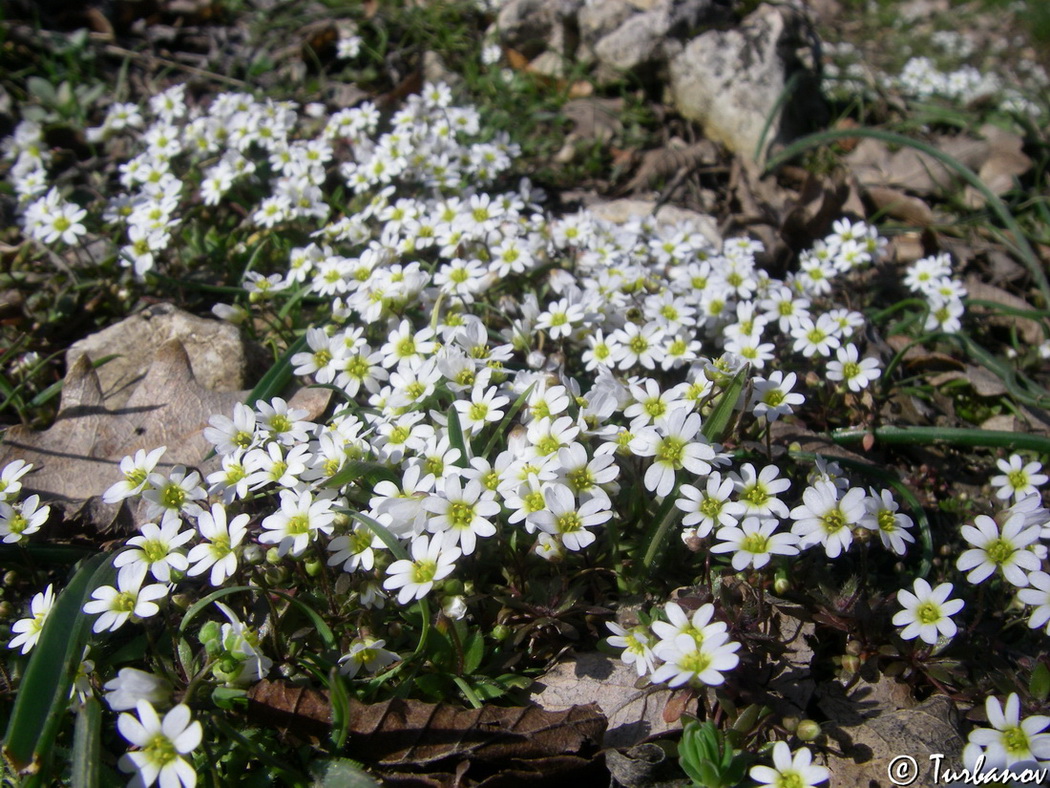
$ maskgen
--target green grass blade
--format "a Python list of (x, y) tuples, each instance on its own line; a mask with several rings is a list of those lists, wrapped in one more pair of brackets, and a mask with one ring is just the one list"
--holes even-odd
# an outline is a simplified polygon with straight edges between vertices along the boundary
[(317, 631), (327, 648), (335, 648), (337, 642), (333, 632), (320, 615), (301, 600), (286, 593), (275, 589), (266, 589), (255, 586), (245, 586), (241, 585), (220, 589), (211, 593), (187, 609), (179, 628), (179, 634), (184, 633), (189, 623), (193, 620), (205, 609), (214, 602), (224, 597), (232, 594), (245, 592), (270, 594), (278, 596), (288, 601), (306, 615)]
[(989, 448), (1024, 449), (1050, 455), (1050, 438), (1039, 435), (1017, 432), (961, 428), (897, 426), (885, 426), (872, 429), (844, 429), (831, 432), (831, 439), (842, 446), (860, 442), (866, 434), (872, 434), (877, 442), (895, 445), (928, 445), (943, 443), (958, 446)]
[(447, 422), (450, 445), (459, 450), (459, 457), (456, 463), (460, 468), (468, 468), (470, 457), (466, 448), (466, 442), (457, 411), (454, 405), (450, 405), (447, 414)]
[(363, 480), (370, 490), (380, 481), (387, 480), (397, 484), (401, 481), (400, 477), (388, 467), (378, 463), (360, 460), (347, 460), (344, 465), (339, 471), (324, 482), (325, 487), (341, 488), (357, 480)]
[(747, 365), (736, 373), (736, 374), (720, 395), (719, 400), (702, 425), (701, 432), (707, 439), (713, 442), (721, 442), (731, 422), (736, 406), (747, 380), (749, 365)]
[(344, 679), (337, 668), (333, 667), (329, 672), (328, 679), (328, 686), (332, 717), (331, 739), (337, 750), (342, 749), (348, 736), (351, 720), (350, 697)]
[(71, 788), (97, 788), (100, 781), (101, 745), (101, 706), (96, 698), (90, 696), (78, 712), (75, 725), (72, 760)]
[(58, 597), (46, 620), (28, 664), (13, 707), (3, 745), (3, 753), (9, 764), (19, 771), (40, 765), (41, 759), (50, 755), (51, 744), (66, 713), (70, 691), (89, 633), (90, 617), (81, 611), (93, 589), (100, 585), (96, 577), (112, 558), (112, 554), (99, 554), (85, 561)]
[(499, 439), (505, 436), (505, 433), (509, 431), (517, 415), (524, 406), (528, 398), (536, 384), (532, 383), (518, 396), (497, 427), (489, 440), (480, 456), (484, 458), (489, 458)]
[(981, 193), (989, 207), (1010, 233), (1012, 237), (1010, 244), (1021, 261), (1027, 267), (1043, 298), (1043, 306), (1050, 309), (1050, 283), (1039, 257), (1035, 252), (1022, 229), (1002, 200), (983, 183), (977, 174), (953, 157), (926, 143), (903, 135), (872, 128), (857, 128), (853, 129), (830, 130), (809, 135), (793, 142), (767, 163), (765, 171), (769, 172), (791, 160), (806, 150), (840, 140), (859, 137), (874, 139), (893, 145), (912, 148), (933, 158), (957, 173), (971, 186)]
[(258, 400), (269, 400), (278, 395), (286, 388), (293, 378), (294, 374), (291, 359), (295, 354), (302, 352), (307, 345), (306, 332), (289, 347), (267, 372), (249, 394), (245, 401), (249, 406), (254, 407)]

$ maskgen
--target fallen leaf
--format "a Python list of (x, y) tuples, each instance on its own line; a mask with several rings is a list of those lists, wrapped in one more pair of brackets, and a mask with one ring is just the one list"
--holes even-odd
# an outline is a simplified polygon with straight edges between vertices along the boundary
[[(226, 392), (212, 391), (198, 382), (183, 344), (176, 338), (161, 345), (150, 366), (123, 406), (110, 410), (88, 354), (80, 354), (65, 377), (58, 415), (52, 427), (39, 432), (20, 425), (9, 428), (0, 447), (0, 466), (19, 458), (35, 465), (33, 470), (24, 480), (25, 488), (61, 509), (66, 518), (81, 515), (101, 529), (111, 525), (120, 506), (84, 507), (122, 477), (119, 468), (120, 459), (140, 449), (168, 448), (161, 462), (165, 468), (176, 464), (199, 467), (212, 448), (201, 433), (213, 414), (227, 414), (249, 393), (242, 391)], [(292, 398), (291, 405), (306, 408), (311, 419), (323, 413), (331, 393), (325, 389), (303, 389)]]
[(126, 404), (136, 385), (142, 381), (155, 355), (164, 343), (173, 339), (179, 339), (187, 353), (196, 379), (203, 387), (216, 391), (232, 391), (246, 388), (252, 373), (249, 357), (253, 351), (242, 339), (237, 327), (227, 322), (199, 317), (168, 304), (157, 304), (72, 344), (66, 353), (66, 369), (72, 369), (79, 357), (86, 354), (95, 360), (116, 353), (115, 357), (96, 370), (105, 406), (112, 411)]
[[(1032, 167), (1032, 160), (1022, 152), (1024, 142), (1021, 136), (989, 124), (982, 127), (981, 132), (990, 147), (989, 155), (978, 171), (979, 179), (995, 194), (1003, 194), (1013, 188), (1017, 177), (1027, 172)], [(981, 208), (985, 203), (985, 197), (976, 189), (968, 185), (964, 193), (964, 201), (972, 208)]]
[(954, 380), (964, 380), (969, 382), (975, 393), (982, 397), (993, 397), (1006, 394), (1008, 390), (1001, 378), (983, 367), (972, 365), (967, 365), (964, 371), (949, 371), (941, 373), (929, 379), (930, 384), (937, 387)]
[[(443, 762), (457, 759), (491, 763), (538, 761), (572, 755), (571, 763), (587, 762), (598, 752), (607, 721), (596, 704), (577, 705), (562, 711), (549, 711), (535, 706), (463, 708), (447, 703), (432, 704), (416, 700), (396, 699), (370, 704), (350, 699), (348, 749), (377, 767), (413, 768), (431, 772)], [(256, 721), (319, 737), (327, 736), (331, 723), (331, 708), (326, 692), (279, 681), (261, 681), (249, 690), (248, 716)]]
[[(1027, 344), (1036, 346), (1042, 343), (1045, 338), (1042, 321), (1036, 319), (992, 312), (982, 306), (971, 304), (969, 308), (974, 313), (984, 315), (990, 324), (1006, 327), (1015, 327), (1019, 335)], [(984, 282), (972, 275), (967, 278), (965, 283), (970, 301), (978, 300), (991, 302), (1012, 309), (1030, 311), (1034, 308), (1024, 300), (997, 287)]]
[[(866, 138), (846, 158), (846, 162), (860, 183), (869, 187), (888, 187), (904, 189), (914, 194), (929, 195), (941, 193), (954, 187), (961, 179), (958, 172), (926, 153), (907, 146), (894, 151), (885, 141)], [(1030, 169), (1031, 161), (1020, 151), (1024, 141), (1017, 135), (987, 124), (980, 129), (981, 138), (961, 134), (953, 136), (935, 135), (926, 142), (976, 173), (993, 193), (1000, 194), (1012, 188), (1014, 178)], [(984, 204), (983, 195), (969, 186), (963, 196), (973, 208)]]
[(899, 190), (885, 187), (875, 186), (866, 189), (865, 194), (874, 206), (876, 211), (913, 226), (928, 227), (933, 223), (934, 219), (932, 211), (924, 201), (916, 197), (910, 196)]
[(816, 239), (823, 238), (831, 228), (832, 221), (840, 217), (842, 213), (842, 208), (849, 194), (849, 186), (843, 181), (835, 181), (809, 174), (801, 185), (797, 198), (786, 206), (786, 212), (780, 224), (780, 236), (794, 249), (798, 250), (810, 247)]
[(623, 98), (611, 99), (596, 97), (587, 97), (568, 101), (562, 108), (562, 112), (573, 124), (572, 132), (579, 140), (595, 140), (606, 142), (624, 130), (620, 117), (624, 104)]
[(691, 145), (680, 144), (676, 145), (669, 144), (661, 148), (644, 152), (638, 170), (632, 178), (623, 188), (623, 192), (634, 192), (650, 188), (656, 181), (674, 176), (682, 170), (688, 170), (703, 163), (713, 164), (718, 161), (719, 155), (718, 145), (705, 139)]
[(944, 754), (944, 766), (960, 767), (959, 760), (964, 742), (959, 730), (958, 713), (950, 699), (943, 695), (936, 695), (912, 708), (895, 708), (893, 701), (878, 695), (866, 686), (855, 688), (848, 696), (836, 682), (821, 687), (827, 691), (817, 703), (829, 719), (821, 728), (840, 746), (844, 757), (829, 757), (827, 764), (831, 774), (830, 785), (890, 786), (887, 770), (893, 759), (904, 756), (914, 758), (925, 781), (919, 784), (931, 784), (931, 755)]
[[(596, 703), (609, 722), (603, 741), (604, 746), (620, 748), (632, 746), (655, 734), (678, 729), (682, 727), (680, 720), (666, 721), (664, 711), (673, 693), (669, 688), (663, 686), (637, 687), (638, 677), (634, 668), (613, 657), (598, 653), (582, 653), (556, 665), (536, 682), (530, 699), (549, 711), (562, 710), (591, 702)], [(696, 702), (694, 697), (691, 708), (695, 710)]]

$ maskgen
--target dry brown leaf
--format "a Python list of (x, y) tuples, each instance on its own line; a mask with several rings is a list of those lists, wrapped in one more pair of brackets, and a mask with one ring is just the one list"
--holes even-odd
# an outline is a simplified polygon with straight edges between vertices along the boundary
[(563, 114), (574, 123), (572, 132), (578, 140), (596, 140), (607, 143), (624, 129), (620, 117), (624, 103), (623, 99), (611, 99), (596, 97), (587, 97), (568, 101), (562, 108)]
[(933, 213), (929, 207), (923, 200), (906, 194), (902, 191), (886, 187), (874, 186), (867, 189), (865, 193), (872, 203), (877, 211), (910, 225), (924, 227), (930, 226), (934, 220)]
[[(987, 315), (987, 319), (991, 324), (1006, 327), (1015, 327), (1021, 338), (1030, 345), (1038, 345), (1044, 341), (1043, 324), (1037, 319), (1001, 314), (991, 314), (983, 307), (971, 304), (970, 309), (977, 314)], [(980, 300), (992, 302), (1011, 309), (1032, 310), (1032, 306), (1022, 299), (1007, 292), (993, 285), (987, 284), (971, 274), (965, 282), (970, 300)]]
[[(991, 125), (982, 126), (981, 132), (990, 147), (989, 155), (978, 171), (978, 175), (984, 184), (995, 194), (1002, 194), (1012, 189), (1016, 178), (1029, 170), (1033, 161), (1022, 152), (1024, 141), (1019, 135)], [(964, 195), (964, 200), (971, 208), (981, 208), (985, 203), (985, 198), (980, 192), (971, 186), (967, 186)]]
[[(107, 409), (99, 380), (87, 353), (79, 356), (65, 377), (59, 412), (52, 427), (38, 432), (20, 425), (9, 428), (0, 447), (0, 465), (20, 458), (34, 465), (34, 471), (23, 480), (26, 488), (62, 509), (67, 518), (83, 512), (99, 527), (109, 526), (115, 516), (117, 507), (84, 510), (84, 502), (100, 496), (108, 487), (122, 478), (119, 468), (120, 459), (139, 450), (167, 446), (162, 465), (199, 466), (212, 449), (201, 433), (212, 414), (228, 414), (248, 392), (217, 392), (204, 387), (196, 380), (185, 348), (177, 338), (162, 344), (143, 378), (121, 408)], [(309, 418), (316, 418), (326, 408), (330, 392), (322, 389), (304, 389), (291, 404), (308, 409)]]
[(985, 368), (973, 365), (967, 365), (964, 371), (947, 371), (930, 378), (928, 383), (937, 387), (954, 380), (965, 380), (970, 383), (975, 393), (983, 397), (991, 397), (1003, 395), (1008, 391), (1003, 381), (997, 376)]
[[(821, 688), (826, 691), (817, 704), (830, 720), (821, 727), (840, 747), (844, 757), (830, 757), (827, 765), (831, 773), (830, 784), (846, 786), (890, 786), (886, 770), (895, 757), (910, 756), (919, 764), (920, 775), (929, 776), (930, 755), (944, 754), (944, 766), (960, 767), (959, 760), (964, 742), (959, 732), (958, 714), (951, 700), (942, 695), (935, 695), (923, 703), (911, 708), (898, 708), (893, 695), (879, 692), (870, 685), (858, 686), (847, 696), (839, 684), (829, 683)], [(896, 684), (892, 679), (881, 678), (878, 683), (889, 682)]]
[[(904, 147), (894, 151), (883, 141), (869, 138), (862, 141), (853, 152), (846, 157), (846, 162), (860, 183), (866, 186), (896, 187), (921, 195), (932, 195), (951, 188), (961, 180), (959, 175), (934, 157), (910, 147)], [(981, 139), (963, 135), (933, 137), (928, 143), (977, 173), (994, 193), (1002, 193), (1012, 187), (1014, 177), (1023, 173), (1031, 166), (1031, 161), (1021, 152), (1022, 140), (1015, 134), (987, 125), (980, 130)], [(974, 189), (968, 188), (964, 197), (975, 207), (983, 205), (983, 197)]]
[(623, 188), (624, 192), (634, 192), (650, 188), (655, 181), (671, 177), (677, 174), (683, 169), (687, 170), (703, 163), (715, 163), (718, 159), (718, 147), (712, 141), (704, 139), (694, 144), (677, 146), (669, 145), (662, 148), (647, 151), (642, 154), (642, 161), (637, 172)]
[(841, 216), (843, 206), (848, 196), (849, 186), (843, 181), (834, 181), (811, 174), (807, 174), (795, 201), (789, 205), (780, 225), (780, 235), (794, 249), (809, 248), (816, 239), (824, 237), (830, 228), (833, 220)]
[[(395, 699), (369, 705), (350, 699), (348, 748), (353, 752), (368, 756), (367, 761), (380, 767), (431, 769), (446, 759), (522, 763), (573, 755), (572, 762), (589, 760), (600, 748), (607, 720), (594, 703), (576, 706), (563, 711), (549, 711), (536, 707), (507, 707), (485, 706), (472, 710), (445, 703), (433, 704), (415, 700)], [(257, 721), (320, 737), (327, 734), (332, 720), (327, 693), (282, 682), (262, 681), (250, 689), (248, 715)]]
[[(668, 722), (662, 715), (673, 692), (666, 687), (655, 686), (643, 689), (637, 689), (638, 676), (634, 668), (617, 659), (598, 653), (582, 653), (556, 665), (535, 683), (536, 690), (530, 699), (547, 710), (563, 710), (583, 703), (596, 702), (609, 721), (603, 742), (606, 747), (629, 747), (657, 733), (679, 729), (683, 726), (676, 720)], [(696, 703), (694, 698), (691, 706), (695, 711)]]

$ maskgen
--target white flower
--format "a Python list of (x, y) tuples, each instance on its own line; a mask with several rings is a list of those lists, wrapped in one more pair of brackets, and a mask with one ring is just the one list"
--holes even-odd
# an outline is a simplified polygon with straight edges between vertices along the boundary
[(771, 373), (768, 379), (760, 377), (754, 378), (753, 387), (752, 412), (759, 417), (763, 416), (771, 423), (781, 416), (793, 414), (793, 407), (801, 405), (806, 401), (802, 394), (791, 391), (796, 381), (796, 376), (793, 372), (785, 375), (782, 371), (778, 370)]
[(340, 673), (350, 678), (354, 678), (362, 667), (373, 674), (399, 660), (399, 655), (384, 648), (385, 640), (364, 636), (353, 639), (349, 652), (339, 658)]
[(962, 535), (974, 548), (965, 551), (957, 560), (957, 568), (961, 571), (969, 571), (967, 578), (973, 585), (982, 582), (999, 569), (1007, 581), (1020, 588), (1028, 584), (1026, 573), (1040, 569), (1040, 561), (1029, 547), (1038, 539), (1040, 528), (1036, 526), (1026, 527), (1025, 516), (1019, 512), (1010, 515), (1001, 528), (995, 520), (985, 515), (977, 515), (973, 526), (964, 526), (961, 530)]
[(789, 489), (791, 485), (790, 481), (779, 477), (779, 469), (774, 465), (765, 466), (760, 472), (756, 472), (754, 465), (746, 462), (740, 469), (739, 473), (735, 472), (729, 474), (736, 488), (737, 502), (741, 508), (740, 514), (768, 517), (787, 517), (789, 512), (787, 506), (775, 496)]
[(836, 349), (836, 360), (829, 361), (827, 367), (827, 379), (834, 381), (843, 381), (852, 392), (860, 392), (881, 375), (877, 360), (873, 358), (866, 358), (859, 361), (859, 350), (852, 343)]
[(497, 388), (491, 386), (483, 390), (476, 385), (472, 390), (470, 400), (456, 400), (453, 404), (459, 416), (461, 424), (467, 435), (474, 436), (489, 423), (496, 423), (503, 417), (504, 413), (501, 409), (510, 402), (508, 397), (498, 395)]
[(99, 614), (93, 626), (93, 631), (97, 633), (107, 630), (116, 631), (133, 615), (139, 619), (153, 616), (159, 612), (159, 607), (154, 601), (168, 596), (168, 588), (163, 584), (152, 584), (142, 588), (141, 584), (145, 577), (145, 572), (141, 572), (135, 577), (127, 577), (122, 579), (118, 573), (118, 587), (102, 586), (93, 590), (91, 600), (84, 604), (83, 611), (89, 614)]
[(173, 687), (167, 679), (135, 668), (121, 668), (116, 677), (104, 685), (105, 694), (104, 699), (112, 711), (125, 711), (136, 707), (138, 701), (146, 701), (154, 706), (166, 706), (170, 704)]
[(187, 474), (187, 470), (184, 466), (178, 465), (173, 467), (168, 478), (161, 473), (152, 473), (147, 477), (150, 488), (143, 492), (143, 498), (148, 502), (146, 516), (151, 519), (160, 516), (167, 518), (183, 513), (195, 515), (202, 509), (194, 502), (206, 498), (207, 494), (200, 484), (200, 475), (195, 471)]
[(26, 654), (36, 645), (47, 617), (56, 600), (53, 585), (49, 585), (43, 592), (38, 593), (32, 598), (30, 606), (31, 617), (20, 619), (12, 624), (11, 631), (17, 635), (8, 643), (8, 648), (21, 648), (21, 653)]
[(1042, 465), (1038, 462), (1033, 461), (1026, 464), (1020, 455), (1015, 454), (1006, 459), (997, 459), (997, 467), (1004, 473), (990, 478), (990, 484), (996, 488), (996, 497), (1003, 501), (1012, 497), (1016, 502), (1033, 493), (1038, 493), (1038, 486), (1045, 484), (1048, 480), (1048, 475), (1041, 473)]
[[(1020, 589), (1017, 593), (1018, 597), (1023, 603), (1035, 607), (1030, 616), (1028, 622), (1029, 628), (1038, 628), (1050, 622), (1050, 575), (1042, 571), (1033, 571), (1028, 576), (1029, 587)], [(1050, 626), (1047, 626), (1047, 634), (1050, 634)]]
[(180, 531), (182, 521), (178, 517), (165, 520), (160, 526), (153, 523), (145, 523), (139, 529), (141, 535), (128, 539), (126, 543), (131, 549), (126, 550), (117, 555), (112, 564), (120, 570), (119, 576), (129, 576), (148, 569), (159, 582), (170, 583), (172, 570), (184, 572), (188, 565), (187, 557), (176, 550), (195, 535), (192, 530)]
[(1044, 761), (1050, 758), (1050, 733), (1042, 733), (1050, 724), (1050, 717), (1036, 715), (1020, 720), (1020, 702), (1016, 693), (1010, 693), (1004, 706), (992, 695), (986, 699), (986, 712), (991, 729), (982, 728), (972, 731), (969, 736), (970, 743), (984, 747), (989, 760), (1001, 762), (1006, 766), (1025, 761)]
[(196, 773), (192, 765), (184, 756), (194, 751), (201, 743), (203, 730), (199, 722), (191, 721), (191, 712), (188, 706), (181, 704), (174, 707), (161, 720), (149, 701), (141, 700), (136, 705), (137, 717), (129, 713), (122, 713), (118, 719), (118, 729), (124, 738), (139, 749), (123, 755), (118, 764), (122, 772), (136, 774), (131, 784), (138, 787), (147, 788), (157, 782), (163, 788), (193, 788), (196, 784)]
[(0, 501), (0, 534), (4, 543), (18, 543), (22, 541), (28, 536), (36, 533), (47, 520), (50, 513), (50, 506), (39, 507), (40, 500), (38, 495), (31, 495), (20, 503), (13, 505)]
[(679, 489), (679, 497), (675, 502), (675, 506), (686, 513), (682, 521), (683, 527), (695, 527), (697, 536), (702, 538), (707, 536), (715, 526), (735, 526), (739, 520), (737, 516), (744, 512), (745, 508), (742, 504), (729, 500), (736, 486), (731, 478), (722, 476), (720, 472), (714, 471), (708, 477), (704, 491), (690, 484), (683, 484)]
[(20, 479), (33, 468), (33, 464), (28, 464), (23, 460), (15, 460), (5, 466), (0, 474), (0, 501), (10, 501), (16, 498), (22, 487)]
[(851, 488), (839, 499), (838, 490), (832, 482), (820, 480), (803, 491), (803, 504), (791, 510), (791, 516), (795, 521), (791, 529), (799, 538), (800, 547), (806, 549), (819, 543), (823, 545), (829, 558), (836, 558), (853, 543), (852, 527), (859, 523), (865, 512), (865, 492), (859, 488)]
[(410, 551), (412, 558), (395, 561), (387, 570), (388, 576), (382, 586), (388, 590), (398, 589), (398, 603), (403, 605), (426, 596), (433, 587), (434, 583), (447, 577), (455, 568), (455, 563), (461, 555), (459, 548), (445, 544), (441, 534), (435, 534), (431, 539), (422, 534), (413, 540)]
[(901, 588), (896, 597), (904, 609), (895, 614), (892, 620), (894, 625), (904, 627), (900, 637), (909, 640), (918, 637), (930, 645), (935, 644), (941, 636), (951, 638), (957, 633), (957, 627), (950, 617), (964, 608), (963, 600), (948, 598), (953, 589), (952, 583), (943, 583), (934, 588), (922, 578), (917, 578), (913, 585), (914, 593)]
[(737, 571), (742, 571), (749, 565), (758, 570), (769, 563), (772, 555), (798, 555), (797, 539), (793, 533), (774, 533), (778, 525), (778, 520), (769, 518), (748, 517), (737, 527), (722, 527), (716, 534), (720, 542), (711, 548), (712, 553), (732, 552), (732, 567)]
[(210, 569), (209, 583), (214, 586), (221, 586), (226, 578), (231, 576), (237, 569), (239, 547), (246, 534), (250, 515), (242, 513), (228, 523), (226, 511), (222, 504), (214, 503), (209, 511), (202, 511), (197, 520), (197, 527), (200, 534), (206, 541), (193, 547), (186, 558), (191, 565), (187, 573), (190, 577), (199, 575)]
[(626, 666), (633, 664), (639, 677), (654, 671), (655, 656), (651, 647), (649, 634), (643, 626), (636, 626), (628, 631), (614, 622), (607, 622), (606, 627), (615, 634), (607, 639), (611, 647), (624, 649), (620, 657)]
[(830, 772), (826, 767), (812, 764), (812, 753), (804, 746), (792, 754), (786, 742), (779, 741), (774, 744), (772, 753), (773, 768), (761, 765), (752, 767), (749, 776), (759, 784), (758, 788), (811, 788), (829, 780)]
[(423, 501), (423, 508), (431, 514), (426, 528), (432, 533), (443, 534), (448, 545), (458, 544), (465, 556), (474, 553), (477, 538), (493, 536), (497, 531), (490, 519), (499, 513), (500, 505), (495, 499), (495, 492), (485, 489), (478, 480), (469, 481), (464, 489), (458, 476), (450, 476), (446, 479), (443, 494), (433, 495)]
[(166, 447), (160, 447), (147, 453), (144, 449), (138, 450), (134, 456), (125, 456), (120, 463), (120, 470), (124, 478), (107, 489), (103, 495), (103, 502), (111, 504), (141, 493), (145, 487), (149, 476), (154, 470), (161, 457), (166, 452)]
[(712, 471), (711, 463), (716, 457), (716, 452), (700, 432), (701, 416), (684, 408), (677, 408), (658, 420), (655, 425), (638, 430), (630, 444), (631, 451), (639, 456), (651, 456), (655, 458), (645, 474), (644, 483), (646, 488), (662, 497), (668, 495), (674, 487), (677, 471), (683, 469), (700, 476), (705, 476)]
[(336, 513), (332, 511), (333, 500), (324, 498), (314, 500), (311, 492), (305, 491), (298, 493), (288, 490), (282, 490), (280, 496), (281, 503), (280, 510), (266, 517), (262, 522), (264, 532), (259, 537), (259, 542), (265, 544), (277, 544), (280, 557), (290, 553), (294, 556), (299, 556), (305, 551), (310, 542), (317, 538), (319, 532), (331, 534)]
[(577, 506), (572, 491), (566, 486), (559, 484), (551, 484), (543, 487), (543, 497), (545, 508), (533, 512), (526, 517), (528, 522), (545, 533), (559, 537), (566, 548), (572, 551), (582, 550), (596, 540), (590, 529), (611, 519), (612, 513), (606, 508), (604, 499), (592, 498)]
[(902, 557), (907, 551), (906, 543), (914, 543), (914, 538), (906, 529), (911, 528), (913, 523), (910, 517), (897, 511), (898, 505), (889, 490), (877, 491), (871, 487), (870, 494), (865, 500), (866, 513), (859, 524), (878, 533), (885, 548)]
[(673, 640), (661, 640), (654, 649), (655, 654), (666, 663), (655, 670), (652, 676), (653, 683), (666, 683), (673, 688), (686, 684), (718, 686), (724, 683), (724, 673), (735, 668), (740, 662), (735, 652), (740, 649), (740, 644), (729, 640), (725, 632), (706, 632), (702, 644), (689, 634), (678, 634)]

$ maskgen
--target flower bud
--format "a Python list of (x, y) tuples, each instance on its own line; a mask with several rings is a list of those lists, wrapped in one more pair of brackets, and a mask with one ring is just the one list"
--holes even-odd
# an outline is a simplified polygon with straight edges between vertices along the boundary
[(792, 588), (792, 584), (785, 569), (782, 568), (777, 570), (774, 576), (774, 582), (773, 586), (775, 594), (780, 595), (788, 593)]
[(820, 724), (813, 720), (809, 719), (805, 719), (800, 721), (794, 734), (803, 742), (812, 742), (819, 738), (822, 732)]
[(265, 558), (266, 562), (272, 565), (276, 565), (281, 564), (282, 558), (277, 547), (271, 547), (266, 551)]
[(801, 721), (798, 717), (793, 716), (783, 717), (781, 724), (783, 728), (789, 733), (794, 733), (796, 732)]
[(304, 562), (304, 568), (308, 576), (312, 577), (316, 577), (322, 572), (322, 562), (316, 559), (312, 559)]

